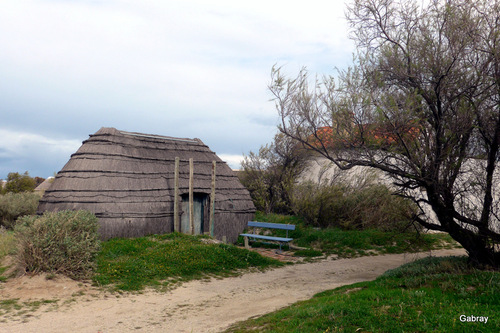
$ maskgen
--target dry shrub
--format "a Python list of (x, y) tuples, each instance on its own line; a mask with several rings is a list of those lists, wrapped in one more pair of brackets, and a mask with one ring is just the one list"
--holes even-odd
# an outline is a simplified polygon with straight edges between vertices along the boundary
[(40, 195), (36, 193), (28, 192), (24, 192), (20, 193), (8, 193), (0, 196), (0, 226), (4, 226), (5, 228), (12, 229), (14, 226), (16, 220), (22, 216), (27, 215), (35, 214), (40, 199)]
[(293, 198), (293, 206), (294, 212), (304, 218), (308, 224), (323, 228), (330, 227), (339, 227), (343, 229), (376, 229), (384, 231), (406, 231), (411, 225), (411, 216), (416, 212), (416, 208), (411, 201), (392, 194), (386, 186), (378, 184), (365, 184), (364, 186), (356, 187), (340, 183), (335, 184), (306, 182), (295, 187)]
[(91, 277), (96, 268), (96, 257), (100, 249), (100, 244), (98, 232), (98, 221), (94, 214), (87, 211), (62, 211), (58, 212), (46, 212), (41, 216), (26, 216), (20, 219), (15, 228), (15, 232), (19, 248), (17, 255), (20, 268), (30, 273), (46, 272), (63, 274), (74, 279), (86, 279)]

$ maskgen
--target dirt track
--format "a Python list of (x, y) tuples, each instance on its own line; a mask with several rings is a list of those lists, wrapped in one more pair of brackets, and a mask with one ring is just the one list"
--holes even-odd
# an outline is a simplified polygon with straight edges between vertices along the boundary
[[(428, 253), (389, 255), (351, 259), (331, 260), (289, 266), (265, 272), (248, 273), (239, 277), (189, 282), (174, 290), (164, 293), (149, 291), (142, 294), (119, 296), (99, 292), (87, 286), (79, 285), (69, 280), (48, 281), (38, 278), (33, 279), (25, 278), (7, 283), (0, 292), (0, 298), (18, 298), (22, 301), (28, 298), (50, 298), (50, 296), (60, 299), (59, 303), (71, 299), (77, 300), (64, 305), (60, 305), (56, 311), (47, 311), (39, 310), (25, 322), (9, 320), (5, 322), (0, 321), (0, 332), (133, 332), (219, 332), (235, 322), (266, 313), (308, 298), (321, 291), (352, 283), (374, 279), (385, 271), (430, 254)], [(463, 250), (442, 250), (432, 252), (432, 256), (455, 255), (465, 254)], [(84, 296), (73, 296), (80, 291), (86, 292)]]

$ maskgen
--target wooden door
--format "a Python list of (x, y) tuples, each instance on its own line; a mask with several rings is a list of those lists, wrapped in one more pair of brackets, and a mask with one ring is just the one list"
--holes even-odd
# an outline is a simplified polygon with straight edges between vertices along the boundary
[[(206, 217), (206, 207), (208, 200), (208, 195), (201, 193), (193, 193), (193, 207), (194, 213), (193, 215), (194, 235), (203, 234), (204, 230), (204, 225)], [(182, 233), (191, 234), (189, 222), (189, 195), (182, 195), (182, 205), (181, 226), (180, 230)]]

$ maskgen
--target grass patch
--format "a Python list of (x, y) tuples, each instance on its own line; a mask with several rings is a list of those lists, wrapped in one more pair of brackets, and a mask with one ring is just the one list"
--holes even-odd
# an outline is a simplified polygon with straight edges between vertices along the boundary
[(168, 286), (176, 282), (202, 278), (212, 276), (229, 276), (237, 274), (237, 270), (252, 268), (264, 268), (283, 265), (280, 261), (264, 257), (256, 253), (230, 245), (222, 244), (207, 244), (203, 239), (209, 239), (205, 236), (190, 236), (176, 233), (131, 239), (113, 239), (102, 243), (102, 249), (97, 258), (98, 268), (93, 280), (96, 284), (105, 286), (110, 284), (115, 290), (133, 291), (140, 290), (147, 286), (159, 287)]
[(316, 257), (323, 256), (323, 254), (321, 251), (310, 249), (305, 249), (303, 250), (298, 250), (294, 252), (295, 257), (296, 256), (305, 257)]
[[(32, 313), (45, 306), (49, 306), (53, 309), (58, 308), (58, 299), (48, 300), (42, 300), (34, 301), (20, 302), (19, 299), (8, 299), (6, 300), (0, 300), (0, 322), (5, 321), (8, 319), (24, 319), (32, 316)], [(2, 319), (3, 316), (6, 319)]]
[(8, 267), (1, 266), (4, 261), (4, 258), (8, 255), (14, 254), (16, 249), (16, 242), (14, 234), (12, 231), (8, 231), (0, 227), (0, 282), (5, 282), (7, 279), (7, 277), (3, 275), (7, 270)]
[[(466, 257), (451, 257), (437, 258), (433, 257), (420, 260), (387, 272), (374, 281), (358, 283), (317, 294), (312, 299), (298, 303), (279, 311), (234, 325), (226, 332), (429, 332), (497, 332), (500, 322), (497, 314), (500, 313), (500, 272), (479, 271), (468, 265)], [(463, 322), (459, 319), (461, 315), (489, 317), (487, 323), (475, 322)]]
[(16, 243), (15, 239), (14, 232), (10, 231), (5, 230), (7, 229), (0, 228), (0, 261), (6, 256), (14, 253), (16, 247)]
[[(327, 255), (336, 255), (340, 258), (346, 258), (370, 255), (394, 253), (418, 252), (446, 248), (460, 247), (448, 234), (426, 234), (391, 232), (384, 232), (376, 229), (360, 230), (342, 230), (338, 228), (329, 228), (323, 229), (307, 226), (300, 217), (274, 214), (265, 214), (261, 212), (256, 212), (256, 221), (291, 224), (295, 224), (297, 228), (293, 231), (289, 231), (289, 237), (294, 239), (292, 244), (296, 246), (310, 249), (321, 252)], [(276, 236), (285, 237), (285, 231), (279, 230), (269, 231)], [(243, 238), (240, 237), (239, 242), (243, 243)], [(259, 246), (258, 242), (252, 245)]]

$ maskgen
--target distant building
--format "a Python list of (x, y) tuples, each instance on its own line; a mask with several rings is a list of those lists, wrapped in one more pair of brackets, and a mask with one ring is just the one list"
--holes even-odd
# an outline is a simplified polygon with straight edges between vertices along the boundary
[(49, 177), (46, 179), (39, 185), (34, 189), (34, 192), (37, 193), (44, 194), (46, 190), (48, 190), (53, 182), (55, 178), (53, 177)]

